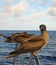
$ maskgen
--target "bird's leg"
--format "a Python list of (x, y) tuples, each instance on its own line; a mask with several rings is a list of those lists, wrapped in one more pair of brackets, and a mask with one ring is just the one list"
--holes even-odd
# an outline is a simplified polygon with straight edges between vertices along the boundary
[(24, 65), (25, 58), (25, 54), (23, 54), (23, 56), (22, 65)]
[[(13, 65), (16, 65), (16, 56), (13, 60)], [(18, 43), (16, 43), (15, 50), (17, 49)]]
[(18, 55), (18, 65), (20, 65), (20, 60)]
[(16, 56), (13, 60), (13, 65), (16, 65)]
[(40, 65), (40, 63), (39, 59), (38, 54), (37, 54), (34, 52), (32, 53), (35, 58), (36, 62), (37, 65)]
[[(18, 54), (18, 65), (20, 65), (20, 61), (19, 56)], [(16, 50), (20, 45), (20, 43), (17, 43)]]
[(31, 53), (30, 58), (29, 65), (32, 65), (32, 57), (33, 55)]
[[(24, 65), (24, 60), (25, 60), (25, 54), (23, 54), (22, 65)], [(17, 43), (15, 49), (16, 50), (18, 46), (20, 46), (20, 43), (19, 44)], [(18, 65), (20, 64), (20, 60), (18, 55)], [(14, 60), (14, 63), (16, 60)], [(17, 59), (15, 58), (15, 59)], [(14, 64), (15, 64), (15, 63)]]

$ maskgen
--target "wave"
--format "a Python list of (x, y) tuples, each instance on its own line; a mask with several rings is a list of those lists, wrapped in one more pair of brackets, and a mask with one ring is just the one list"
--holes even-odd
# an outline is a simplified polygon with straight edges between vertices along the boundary
[(54, 60), (56, 61), (56, 56), (50, 56), (40, 55), (40, 59), (43, 59)]

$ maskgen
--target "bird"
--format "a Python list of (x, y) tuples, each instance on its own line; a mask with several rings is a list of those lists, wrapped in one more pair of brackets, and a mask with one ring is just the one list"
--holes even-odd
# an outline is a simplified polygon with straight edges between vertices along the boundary
[[(25, 40), (25, 39), (30, 37), (34, 35), (32, 34), (27, 34), (27, 32), (23, 32), (22, 34), (12, 34), (11, 39), (12, 41), (16, 43), (15, 49), (17, 49), (18, 46), (19, 48), (18, 44), (19, 42), (21, 46), (23, 44), (21, 42)], [(31, 64), (32, 65), (31, 61), (32, 63), (32, 55), (30, 55), (30, 60), (29, 64)], [(23, 54), (23, 59), (21, 60), (23, 60), (22, 64), (24, 64), (24, 60), (25, 54)], [(16, 63), (16, 58), (14, 58), (14, 60), (13, 65), (17, 64)], [(19, 61), (18, 61), (19, 63), (21, 62)]]
[[(5, 59), (12, 58), (24, 53), (28, 53), (29, 51), (33, 56), (34, 54), (34, 56), (37, 62), (38, 61), (40, 61), (39, 60), (36, 55), (35, 52), (42, 49), (43, 48), (48, 44), (49, 38), (48, 31), (47, 33), (46, 26), (43, 24), (42, 23), (39, 27), (41, 32), (41, 34), (37, 36), (31, 36), (30, 38), (26, 39), (22, 42), (20, 43), (24, 43), (22, 45), (15, 50), (9, 53), (9, 55), (5, 57)], [(38, 62), (38, 65), (40, 65), (39, 62)]]
[(22, 41), (26, 39), (24, 38), (28, 38), (34, 35), (35, 34), (27, 34), (27, 32), (24, 32), (20, 33), (15, 33), (10, 36), (6, 36), (2, 34), (0, 34), (0, 38), (1, 36), (5, 38), (6, 38), (4, 42), (12, 43), (13, 42), (22, 42)]
[(23, 32), (21, 33), (15, 33), (10, 36), (6, 36), (2, 34), (0, 34), (0, 37), (4, 37), (5, 38), (4, 42), (11, 43), (16, 41), (12, 40), (13, 39), (14, 39), (19, 36), (21, 36), (27, 34), (27, 32)]
[[(23, 45), (19, 42), (21, 42), (27, 38), (28, 38), (34, 34), (27, 34), (27, 32), (23, 31), (25, 32), (19, 33), (15, 33), (10, 36), (6, 36), (2, 34), (0, 34), (0, 36), (1, 36), (5, 38), (6, 38), (4, 42), (9, 43), (11, 43), (15, 42), (16, 43), (15, 50), (16, 50), (18, 46), (19, 48), (18, 44), (20, 43), (20, 45)], [(16, 58), (14, 58), (14, 64), (12, 65), (15, 65), (16, 61)], [(33, 56), (30, 56), (30, 62), (32, 57)], [(25, 56), (25, 55), (26, 54), (22, 55)], [(18, 40), (18, 41), (17, 42), (17, 40)], [(24, 61), (24, 58), (23, 59)]]

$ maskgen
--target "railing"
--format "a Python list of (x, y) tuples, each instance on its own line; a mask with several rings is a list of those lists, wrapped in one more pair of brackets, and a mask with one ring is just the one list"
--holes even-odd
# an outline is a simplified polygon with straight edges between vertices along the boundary
[[(38, 54), (36, 53), (32, 56), (32, 53), (29, 58), (30, 58), (29, 61), (29, 65), (32, 65), (32, 58), (34, 56), (36, 61), (36, 65), (40, 65), (40, 60), (39, 62)], [(20, 59), (18, 55), (18, 64), (17, 65), (25, 65), (24, 61), (25, 63), (25, 55), (27, 54), (22, 54), (22, 64), (20, 64)], [(13, 64), (14, 65), (16, 65), (16, 57), (15, 59), (14, 57)], [(16, 43), (15, 50), (17, 49), (18, 43)]]
[[(22, 61), (21, 59), (22, 62), (20, 64), (20, 60), (19, 55), (17, 58), (14, 58), (13, 63), (13, 65), (16, 65), (16, 59), (18, 60), (17, 63), (17, 65), (25, 65), (25, 60), (26, 62), (25, 57), (26, 54), (22, 54), (21, 57), (22, 55)], [(32, 65), (32, 56), (30, 56), (30, 60), (28, 61), (29, 63), (27, 64)]]
[[(22, 65), (25, 65), (24, 61), (25, 63), (25, 55), (27, 54), (22, 54)], [(32, 55), (30, 55), (29, 65), (32, 65)], [(13, 65), (16, 65), (16, 56), (13, 61)], [(18, 46), (19, 48), (20, 44), (19, 46), (17, 42), (16, 44), (15, 49), (16, 50)], [(18, 55), (18, 65), (20, 65), (20, 59)]]

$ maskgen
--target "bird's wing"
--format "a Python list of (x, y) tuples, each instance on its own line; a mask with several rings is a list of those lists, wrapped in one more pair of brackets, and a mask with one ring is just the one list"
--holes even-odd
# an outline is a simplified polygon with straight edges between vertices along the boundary
[(23, 34), (19, 35), (13, 38), (13, 40), (17, 41), (21, 40), (22, 41), (34, 35), (32, 34)]
[(45, 43), (45, 40), (44, 39), (39, 37), (40, 38), (34, 39), (37, 37), (33, 38), (23, 43), (21, 47), (20, 45), (20, 47), (16, 49), (15, 53), (21, 54), (22, 53), (33, 52), (38, 50), (42, 48), (42, 47)]
[(23, 43), (26, 42), (31, 42), (40, 41), (44, 39), (40, 36), (36, 36), (34, 35), (30, 37), (29, 38), (24, 40)]
[(32, 34), (22, 34), (17, 37), (28, 38), (34, 35)]
[(29, 38), (25, 43), (20, 46), (14, 51), (9, 54), (10, 55), (5, 58), (11, 58), (17, 56), (19, 54), (30, 52), (33, 52), (38, 50), (41, 49), (44, 43), (45, 42), (41, 36), (34, 36), (36, 37), (33, 36)]

